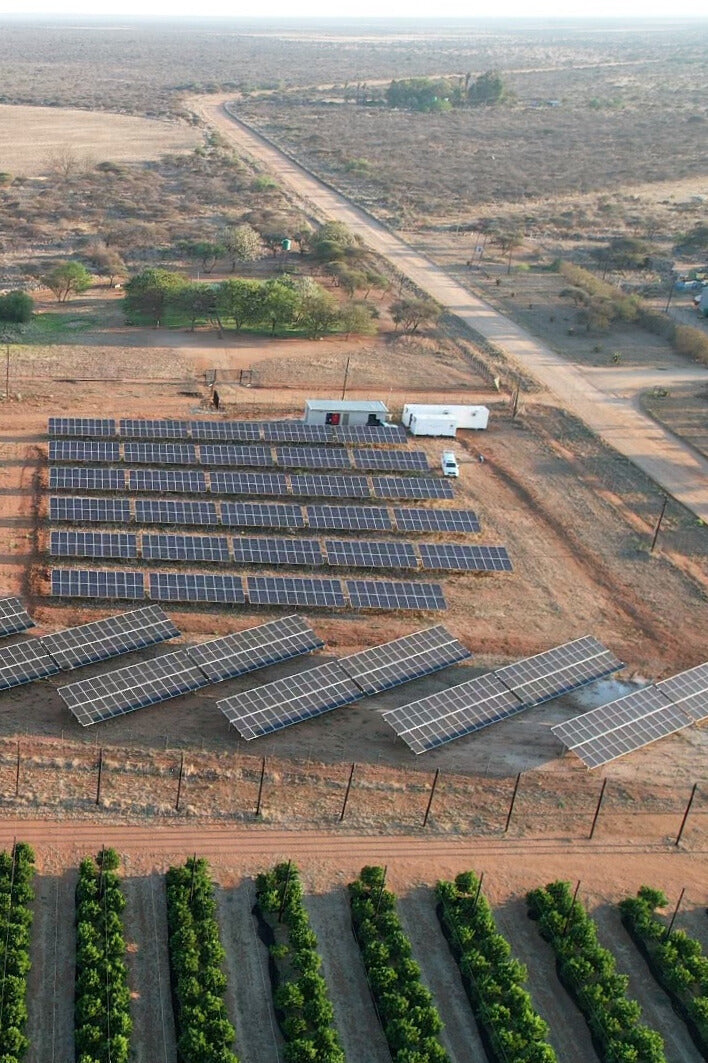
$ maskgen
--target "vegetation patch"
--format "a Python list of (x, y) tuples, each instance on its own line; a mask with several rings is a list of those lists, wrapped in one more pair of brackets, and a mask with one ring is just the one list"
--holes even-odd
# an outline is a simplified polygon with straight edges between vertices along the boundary
[(34, 853), (25, 843), (16, 843), (10, 852), (0, 852), (0, 1000), (2, 1005), (0, 1015), (0, 1059), (5, 1063), (17, 1063), (25, 1058), (29, 1045), (25, 1030), (28, 1015), (26, 1002), (28, 973), (31, 965), (29, 956), (30, 932), (33, 920), (31, 905), (33, 901)]

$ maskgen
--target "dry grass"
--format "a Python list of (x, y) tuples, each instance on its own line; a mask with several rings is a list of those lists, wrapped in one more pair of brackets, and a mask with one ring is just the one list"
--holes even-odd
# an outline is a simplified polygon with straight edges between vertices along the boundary
[(165, 153), (185, 151), (200, 145), (202, 139), (198, 131), (180, 123), (145, 119), (123, 115), (92, 113), (79, 110), (17, 106), (0, 106), (0, 168), (17, 176), (38, 176), (48, 174), (57, 163), (83, 165), (105, 161), (130, 162), (156, 159)]

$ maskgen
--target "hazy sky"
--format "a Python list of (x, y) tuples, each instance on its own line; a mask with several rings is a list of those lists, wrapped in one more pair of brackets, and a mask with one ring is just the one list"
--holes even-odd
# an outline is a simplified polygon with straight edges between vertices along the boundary
[(270, 17), (326, 17), (341, 16), (349, 18), (387, 17), (430, 18), (550, 17), (577, 18), (587, 15), (593, 18), (621, 17), (706, 18), (706, 0), (681, 0), (678, 4), (666, 0), (594, 0), (581, 13), (565, 0), (502, 0), (494, 5), (470, 4), (468, 0), (432, 0), (414, 3), (409, 0), (344, 0), (334, 4), (329, 0), (267, 0), (237, 4), (230, 0), (205, 0), (199, 3), (188, 0), (107, 0), (97, 5), (94, 0), (0, 0), (0, 14), (63, 16), (75, 14), (103, 17), (117, 15), (127, 19), (136, 15), (141, 17), (210, 16), (255, 18)]

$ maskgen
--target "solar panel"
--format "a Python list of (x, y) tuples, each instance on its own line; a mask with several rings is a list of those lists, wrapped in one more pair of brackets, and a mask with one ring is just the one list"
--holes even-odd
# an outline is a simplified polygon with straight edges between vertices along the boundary
[(228, 539), (224, 536), (181, 535), (154, 533), (143, 533), (141, 540), (141, 553), (144, 560), (201, 561), (228, 562), (230, 560)]
[(260, 441), (262, 437), (262, 422), (236, 421), (192, 421), (190, 425), (191, 435), (194, 440), (233, 442), (239, 442)]
[(419, 547), (423, 568), (434, 570), (483, 571), (512, 571), (513, 567), (505, 547), (493, 546), (470, 546), (453, 543), (421, 543)]
[(360, 699), (363, 694), (336, 662), (331, 662), (272, 683), (217, 701), (217, 706), (245, 740), (251, 740), (314, 717)]
[(331, 426), (332, 438), (337, 442), (356, 444), (399, 445), (407, 442), (407, 436), (404, 426), (397, 424), (388, 424), (379, 426)]
[(154, 600), (209, 602), (236, 604), (245, 604), (245, 599), (241, 579), (236, 576), (220, 574), (167, 572), (149, 573), (150, 598)]
[(281, 467), (297, 469), (347, 469), (351, 468), (348, 451), (344, 448), (328, 447), (310, 447), (280, 446), (275, 448), (276, 462)]
[(682, 672), (671, 678), (658, 683), (657, 688), (668, 700), (675, 704), (699, 721), (708, 716), (708, 662)]
[(124, 462), (131, 464), (164, 464), (193, 465), (197, 463), (196, 448), (192, 443), (125, 442), (123, 446)]
[(51, 595), (59, 597), (80, 597), (126, 599), (140, 599), (145, 598), (143, 572), (122, 570), (101, 570), (51, 569)]
[(0, 690), (5, 690), (58, 673), (60, 669), (44, 649), (39, 639), (29, 639), (29, 640), (0, 648)]
[(311, 505), (306, 508), (309, 527), (313, 529), (340, 531), (392, 531), (392, 525), (388, 509), (381, 507)]
[(570, 720), (552, 727), (552, 731), (567, 747), (572, 749), (592, 739), (596, 739), (620, 727), (634, 723), (640, 718), (665, 709), (672, 703), (652, 684), (613, 701), (600, 706)]
[(376, 477), (372, 479), (374, 496), (382, 498), (441, 499), (453, 499), (453, 490), (448, 481), (442, 478), (422, 477), (408, 477), (392, 476), (390, 477)]
[(318, 566), (324, 563), (319, 541), (306, 539), (244, 537), (233, 539), (233, 550), (235, 562), (240, 564), (285, 565), (297, 565)]
[(353, 463), (355, 467), (366, 470), (384, 470), (418, 472), (429, 472), (430, 468), (426, 454), (418, 451), (389, 451), (369, 449), (355, 449), (353, 453)]
[(292, 605), (326, 607), (342, 607), (346, 605), (341, 583), (337, 579), (294, 577), (248, 576), (247, 581), (247, 591), (249, 602), (253, 605)]
[(49, 441), (49, 462), (86, 462), (103, 463), (120, 461), (120, 446), (118, 442), (102, 441), (88, 441), (68, 439), (54, 439)]
[(221, 522), (224, 526), (233, 527), (281, 528), (288, 529), (303, 528), (305, 524), (301, 507), (296, 505), (268, 503), (220, 502)]
[(125, 472), (121, 469), (101, 467), (52, 466), (49, 470), (49, 490), (88, 490), (111, 491), (125, 490)]
[(35, 622), (31, 618), (20, 600), (16, 597), (7, 597), (0, 600), (0, 636), (5, 636), (26, 630), (31, 627), (35, 626)]
[(210, 481), (210, 490), (212, 494), (223, 494), (270, 496), (286, 495), (290, 493), (286, 476), (281, 473), (251, 472), (219, 472), (211, 471), (209, 475)]
[(293, 495), (311, 497), (360, 498), (368, 498), (372, 494), (367, 477), (360, 476), (346, 476), (302, 474), (295, 474), (290, 476), (291, 488)]
[(315, 634), (306, 621), (297, 615), (293, 615), (225, 636), (187, 649), (188, 655), (214, 684), (321, 648), (325, 645)]
[(172, 439), (187, 439), (189, 435), (189, 423), (185, 421), (166, 419), (121, 419), (119, 427), (120, 436), (124, 439), (145, 439), (149, 440)]
[(540, 704), (619, 670), (624, 665), (594, 637), (586, 636), (496, 670), (495, 675), (529, 707)]
[(252, 445), (218, 444), (202, 444), (199, 451), (201, 464), (212, 466), (245, 466), (270, 467), (274, 464), (270, 448), (265, 446)]
[(476, 515), (472, 510), (408, 508), (394, 508), (393, 512), (398, 530), (411, 532), (453, 532), (476, 533), (480, 532), (480, 524)]
[(149, 646), (178, 636), (180, 631), (158, 606), (151, 605), (118, 615), (61, 631), (41, 638), (42, 645), (62, 670), (69, 670)]
[(50, 417), (48, 423), (48, 434), (53, 437), (90, 438), (112, 437), (116, 435), (116, 421), (111, 419), (65, 417)]
[(306, 424), (302, 422), (290, 421), (275, 421), (273, 422), (263, 422), (263, 438), (268, 442), (274, 442), (312, 444), (327, 444), (331, 438), (331, 431), (327, 426)]
[(72, 530), (70, 531), (52, 531), (50, 535), (50, 556), (109, 558), (137, 558), (137, 536), (133, 533), (84, 532)]
[(429, 629), (414, 633), (339, 660), (340, 667), (352, 678), (365, 694), (372, 695), (442, 669), (472, 656), (470, 652), (440, 624)]
[(418, 569), (418, 561), (411, 543), (396, 541), (350, 539), (352, 540), (325, 540), (327, 564), (337, 566), (371, 568), (391, 568)]
[(137, 499), (135, 503), (135, 509), (136, 521), (141, 524), (172, 524), (185, 526), (192, 525), (217, 525), (219, 521), (215, 503), (210, 501), (155, 500)]
[(58, 688), (58, 693), (77, 720), (83, 726), (88, 726), (163, 701), (208, 685), (208, 681), (200, 669), (196, 667), (184, 651), (177, 651), (142, 663), (130, 666), (96, 677)]
[(207, 488), (205, 474), (199, 470), (173, 469), (166, 470), (154, 469), (132, 469), (128, 471), (129, 483), (129, 491), (144, 491), (158, 493), (206, 493)]
[(378, 580), (346, 580), (346, 588), (353, 608), (397, 610), (401, 609), (422, 610), (445, 610), (447, 606), (441, 586), (437, 584), (417, 582)]
[(414, 753), (419, 754), (515, 715), (526, 707), (496, 678), (495, 673), (489, 673), (401, 707), (383, 712), (382, 717), (404, 741)]
[(72, 497), (50, 496), (49, 516), (51, 521), (66, 521), (76, 523), (117, 523), (124, 524), (132, 521), (131, 503), (129, 499)]

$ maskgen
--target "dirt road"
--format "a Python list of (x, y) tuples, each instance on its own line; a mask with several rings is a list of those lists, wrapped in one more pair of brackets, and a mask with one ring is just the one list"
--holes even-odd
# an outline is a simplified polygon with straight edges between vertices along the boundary
[(341, 219), (373, 249), (388, 259), (395, 267), (479, 333), (503, 349), (508, 356), (530, 373), (606, 442), (628, 458), (702, 520), (708, 520), (708, 461), (636, 409), (632, 398), (607, 390), (495, 309), (466, 290), (441, 269), (366, 213), (335, 192), (224, 110), (225, 97), (201, 97), (192, 101), (193, 108), (239, 148), (257, 159), (277, 175), (280, 181), (313, 205), (320, 216)]

